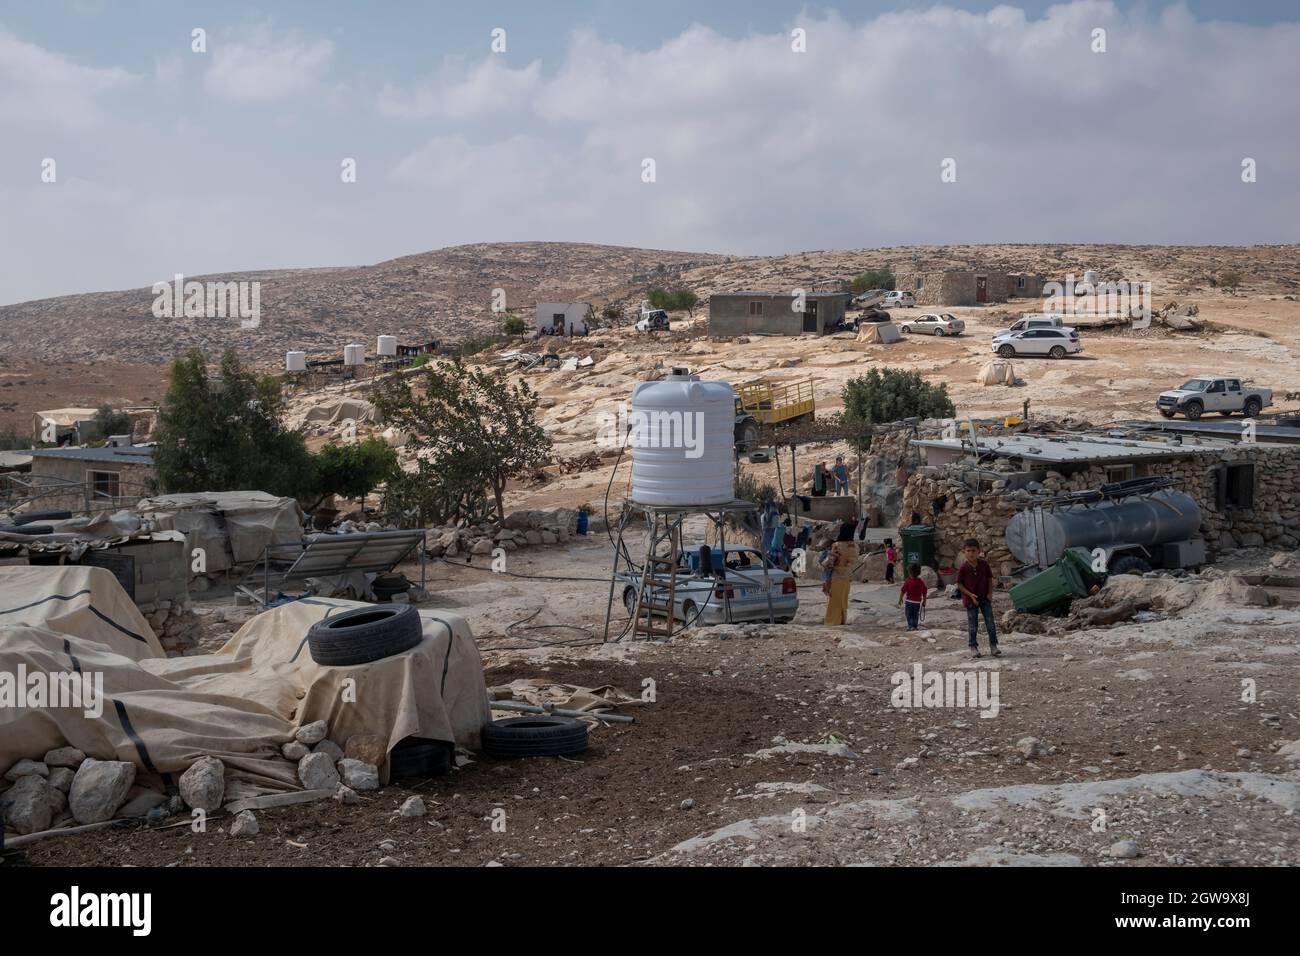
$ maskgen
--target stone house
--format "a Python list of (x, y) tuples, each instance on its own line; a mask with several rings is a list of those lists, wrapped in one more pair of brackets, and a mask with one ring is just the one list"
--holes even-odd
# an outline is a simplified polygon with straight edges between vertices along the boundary
[(39, 448), (31, 451), (30, 479), (33, 492), (41, 495), (34, 506), (39, 510), (68, 510), (75, 511), (108, 510), (130, 506), (148, 493), (148, 485), (155, 476), (152, 447), (110, 446), (103, 447)]
[(756, 334), (795, 336), (803, 334), (823, 335), (833, 333), (844, 319), (851, 294), (839, 292), (805, 292), (802, 298), (803, 311), (797, 309), (797, 297), (792, 293), (779, 293), (755, 291), (714, 293), (709, 300), (708, 333), (713, 336), (726, 337)]
[(1011, 282), (1008, 273), (994, 270), (974, 270), (943, 269), (895, 272), (895, 290), (913, 292), (918, 306), (927, 307), (952, 306), (970, 306), (988, 302), (1005, 302), (1011, 294)]

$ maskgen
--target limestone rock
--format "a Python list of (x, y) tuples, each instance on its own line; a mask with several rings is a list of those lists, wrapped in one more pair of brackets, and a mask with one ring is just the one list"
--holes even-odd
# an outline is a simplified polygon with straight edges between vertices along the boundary
[(260, 828), (256, 817), (252, 811), (247, 809), (238, 813), (231, 825), (229, 832), (229, 837), (251, 837), (256, 835)]
[(333, 790), (338, 786), (340, 777), (335, 767), (335, 760), (328, 753), (311, 753), (301, 759), (298, 765), (298, 776), (306, 790), (323, 789)]
[(398, 812), (403, 818), (411, 818), (424, 816), (426, 812), (426, 807), (422, 799), (418, 796), (411, 796), (402, 804)]
[(69, 792), (75, 775), (75, 771), (67, 767), (56, 767), (51, 769), (48, 781), (50, 785), (66, 794)]
[(44, 777), (32, 774), (21, 777), (10, 789), (0, 796), (0, 808), (3, 812), (3, 819), (6, 826), (19, 834), (29, 834), (49, 829), (54, 813), (52, 805), (51, 788)]
[(77, 769), (86, 758), (86, 754), (74, 747), (69, 746), (50, 750), (45, 754), (43, 762), (50, 768), (66, 768)]
[(136, 777), (136, 768), (134, 764), (122, 761), (103, 761), (87, 758), (77, 770), (69, 794), (69, 806), (76, 823), (85, 824), (111, 820), (124, 801)]
[(387, 756), (387, 743), (385, 739), (377, 735), (371, 734), (355, 734), (348, 739), (345, 746), (344, 757), (376, 766), (381, 766)]
[(1016, 745), (1018, 751), (1027, 759), (1035, 759), (1047, 754), (1047, 749), (1037, 737), (1024, 737), (1019, 740)]
[(25, 776), (35, 775), (44, 778), (49, 777), (49, 768), (44, 762), (27, 759), (20, 759), (8, 769), (4, 775), (5, 780), (14, 782)]
[(338, 762), (338, 769), (344, 784), (356, 791), (364, 791), (375, 790), (379, 788), (379, 778), (377, 766), (354, 759), (346, 758)]
[(345, 757), (344, 750), (328, 738), (318, 743), (312, 750), (313, 753), (321, 753), (328, 754), (334, 762)]
[(307, 745), (295, 740), (284, 744), (281, 748), (281, 753), (287, 759), (296, 762), (300, 761), (312, 751)]
[(179, 778), (179, 788), (181, 797), (189, 807), (211, 813), (219, 808), (225, 793), (224, 774), (224, 764), (218, 759), (205, 755), (194, 762)]
[(311, 747), (325, 739), (328, 733), (328, 726), (326, 721), (318, 720), (300, 727), (295, 734), (295, 741)]

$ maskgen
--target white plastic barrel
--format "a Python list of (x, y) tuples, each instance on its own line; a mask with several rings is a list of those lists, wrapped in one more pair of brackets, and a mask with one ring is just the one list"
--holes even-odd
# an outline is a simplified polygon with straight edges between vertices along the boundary
[(365, 353), (364, 346), (359, 344), (347, 344), (344, 350), (344, 366), (357, 366), (364, 365), (365, 361)]
[(293, 372), (306, 371), (306, 353), (303, 351), (286, 351), (285, 365), (286, 371)]
[(389, 335), (379, 335), (377, 341), (377, 355), (382, 356), (392, 357), (397, 355), (397, 340), (395, 336)]
[(626, 442), (632, 453), (632, 501), (643, 504), (670, 505), (721, 504), (734, 501), (734, 443), (735, 395), (729, 383), (712, 381), (678, 380), (639, 383), (633, 390)]

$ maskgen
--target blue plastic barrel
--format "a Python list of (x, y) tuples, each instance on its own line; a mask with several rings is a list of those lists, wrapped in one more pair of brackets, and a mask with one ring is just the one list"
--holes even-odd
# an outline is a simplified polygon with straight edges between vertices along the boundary
[(576, 524), (576, 532), (580, 535), (587, 535), (589, 524), (589, 517), (587, 511), (579, 511), (577, 515)]

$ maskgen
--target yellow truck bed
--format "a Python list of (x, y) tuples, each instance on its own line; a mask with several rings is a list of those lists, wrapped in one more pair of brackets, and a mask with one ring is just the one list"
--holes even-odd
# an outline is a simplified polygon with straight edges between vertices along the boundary
[(807, 416), (814, 416), (815, 408), (812, 379), (781, 383), (759, 382), (742, 385), (736, 388), (739, 408), (764, 424), (776, 424)]

